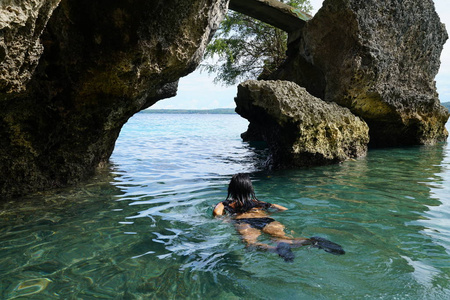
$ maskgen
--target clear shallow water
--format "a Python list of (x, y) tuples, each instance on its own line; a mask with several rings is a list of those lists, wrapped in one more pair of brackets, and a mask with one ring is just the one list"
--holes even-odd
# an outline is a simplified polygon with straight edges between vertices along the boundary
[[(371, 150), (366, 158), (337, 165), (293, 171), (266, 172), (261, 169), (265, 152), (241, 141), (239, 134), (246, 130), (247, 122), (236, 115), (162, 115), (139, 113), (123, 129), (112, 158), (112, 167), (87, 183), (76, 187), (32, 196), (13, 202), (2, 203), (0, 217), (0, 299), (7, 299), (270, 299), (450, 299), (450, 145), (444, 144), (435, 146)], [(273, 215), (298, 236), (322, 236), (342, 245), (347, 253), (343, 256), (335, 256), (316, 249), (301, 248), (295, 250), (296, 260), (289, 265), (275, 254), (246, 250), (231, 224), (211, 218), (212, 205), (224, 199), (230, 176), (238, 172), (251, 172), (259, 199), (286, 205), (290, 210)], [(262, 241), (271, 242), (266, 236)]]

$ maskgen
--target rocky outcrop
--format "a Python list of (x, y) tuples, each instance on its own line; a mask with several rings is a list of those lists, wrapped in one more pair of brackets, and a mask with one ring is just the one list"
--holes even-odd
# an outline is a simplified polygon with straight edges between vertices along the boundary
[(18, 0), (0, 4), (0, 167), (4, 175), (0, 177), (0, 197), (16, 196), (38, 190), (67, 185), (91, 176), (99, 166), (104, 165), (108, 160), (122, 126), (133, 114), (153, 104), (160, 99), (175, 95), (179, 78), (194, 70), (202, 57), (205, 47), (227, 10), (228, 0), (61, 0)]
[(277, 0), (230, 0), (229, 4), (229, 8), (233, 10), (264, 22), (287, 32), (292, 32), (299, 29), (304, 26), (305, 22), (313, 17), (303, 12), (299, 9), (293, 7)]
[[(8, 197), (75, 183), (88, 177), (108, 161), (122, 125), (135, 113), (154, 104), (158, 100), (175, 95), (178, 79), (195, 69), (211, 36), (226, 12), (229, 0), (15, 0), (0, 2), (0, 169), (0, 197)], [(338, 103), (366, 121), (370, 128), (371, 143), (378, 145), (432, 144), (446, 139), (448, 134), (444, 126), (450, 114), (439, 103), (434, 81), (439, 67), (439, 55), (448, 36), (435, 11), (432, 0), (409, 1), (395, 0), (325, 0), (323, 8), (297, 32), (290, 34), (289, 57), (285, 65), (272, 78), (297, 82), (311, 94), (330, 103)], [(240, 113), (251, 121), (250, 128), (261, 129), (268, 142), (277, 135), (281, 140), (271, 143), (274, 160), (280, 163), (292, 159), (294, 165), (304, 165), (306, 155), (315, 164), (333, 162), (364, 154), (367, 138), (364, 134), (363, 123), (334, 104), (326, 105), (283, 83), (300, 103), (285, 100), (283, 109), (274, 110), (275, 104), (263, 107), (240, 103)], [(323, 114), (324, 124), (309, 116), (313, 112)], [(243, 90), (236, 100), (252, 98)], [(338, 119), (329, 119), (338, 111)], [(272, 124), (275, 128), (270, 131), (266, 124)]]
[(367, 124), (359, 118), (353, 115), (349, 109), (341, 107), (335, 103), (328, 103), (311, 95), (303, 88), (292, 82), (284, 81), (254, 81), (250, 80), (240, 84), (238, 88), (238, 94), (235, 100), (237, 106), (236, 112), (250, 121), (249, 134), (258, 134), (266, 141), (271, 151), (271, 166), (278, 168), (289, 167), (301, 167), (336, 163), (352, 158), (360, 157), (366, 155), (369, 140)]
[(352, 112), (366, 121), (370, 128), (371, 144), (375, 146), (387, 146), (421, 144), (431, 144), (446, 140), (448, 134), (444, 126), (449, 116), (448, 111), (440, 105), (434, 79), (440, 66), (440, 55), (444, 44), (447, 39), (447, 33), (436, 12), (432, 0), (409, 1), (397, 0), (325, 0), (323, 6), (296, 36), (301, 36), (298, 40), (290, 45), (289, 58), (285, 65), (276, 74), (272, 74), (271, 79), (280, 79), (293, 81), (306, 88), (311, 94), (328, 102), (334, 102), (349, 108)]
[(43, 46), (40, 42), (41, 35), (48, 21), (54, 10), (58, 5), (61, 0), (46, 0), (42, 1), (21, 1), (8, 4), (8, 1), (2, 3), (0, 7), (0, 91), (13, 92), (19, 92), (25, 89), (25, 85), (31, 78), (38, 63), (39, 59), (43, 52)]

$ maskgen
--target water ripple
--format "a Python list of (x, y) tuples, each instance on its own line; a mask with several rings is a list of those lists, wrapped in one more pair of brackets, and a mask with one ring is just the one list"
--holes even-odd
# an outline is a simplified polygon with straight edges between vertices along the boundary
[[(236, 116), (172, 116), (139, 114), (124, 127), (112, 158), (111, 171), (100, 174), (90, 182), (66, 189), (34, 195), (17, 202), (4, 203), (1, 209), (0, 244), (0, 298), (73, 299), (194, 299), (429, 299), (446, 299), (450, 297), (450, 203), (450, 147), (446, 145), (371, 150), (367, 157), (333, 166), (269, 172), (261, 169), (268, 150), (241, 141), (239, 134), (246, 129), (247, 122)], [(285, 205), (290, 210), (272, 215), (295, 236), (321, 236), (343, 245), (347, 255), (337, 257), (320, 250), (306, 247), (293, 250), (297, 259), (288, 265), (275, 254), (245, 248), (229, 219), (212, 219), (213, 205), (225, 198), (230, 176), (237, 172), (251, 172), (258, 199)], [(269, 237), (261, 235), (261, 242), (272, 243)]]

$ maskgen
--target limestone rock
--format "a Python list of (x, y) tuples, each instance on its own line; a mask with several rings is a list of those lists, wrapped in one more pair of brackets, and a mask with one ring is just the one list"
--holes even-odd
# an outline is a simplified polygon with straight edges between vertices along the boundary
[(61, 0), (26, 0), (24, 1), (1, 1), (0, 6), (0, 92), (4, 91), (9, 92), (13, 91), (18, 92), (24, 89), (25, 85), (31, 78), (43, 51), (43, 46), (40, 42), (40, 37), (51, 15)]
[(238, 88), (238, 94), (235, 100), (237, 105), (236, 112), (250, 121), (250, 131), (257, 131), (268, 144), (272, 154), (272, 164), (276, 167), (298, 167), (329, 164), (343, 161), (352, 158), (364, 156), (367, 151), (367, 145), (369, 141), (367, 124), (359, 118), (353, 115), (349, 109), (341, 107), (334, 103), (328, 103), (311, 95), (303, 88), (292, 82), (284, 81), (254, 81), (250, 80), (240, 84)]
[(175, 96), (178, 79), (194, 70), (199, 63), (207, 44), (227, 11), (228, 0), (63, 0), (59, 1), (15, 0), (1, 6), (0, 31), (0, 168), (5, 176), (0, 176), (0, 198), (20, 195), (39, 190), (68, 185), (85, 179), (94, 174), (97, 168), (107, 164), (122, 126), (135, 113), (150, 106), (160, 99)]
[(412, 1), (394, 0), (325, 0), (322, 7), (311, 21), (297, 34), (301, 37), (291, 45), (290, 56), (284, 67), (270, 78), (275, 79), (291, 80), (306, 88), (310, 93), (328, 102), (335, 102), (350, 109), (353, 113), (363, 118), (370, 127), (371, 144), (375, 146), (387, 146), (421, 144), (431, 144), (446, 140), (448, 134), (445, 128), (445, 124), (449, 116), (448, 111), (440, 105), (434, 79), (439, 69), (441, 52), (448, 35), (436, 12), (432, 0), (416, 0)]

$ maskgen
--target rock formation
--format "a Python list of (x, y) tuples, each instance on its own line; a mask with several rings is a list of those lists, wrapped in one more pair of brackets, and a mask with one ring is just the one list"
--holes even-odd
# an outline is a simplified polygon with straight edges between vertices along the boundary
[(251, 125), (250, 132), (254, 128), (258, 129), (258, 134), (266, 141), (271, 151), (271, 166), (280, 167), (299, 167), (330, 164), (365, 155), (369, 140), (367, 124), (359, 118), (353, 115), (349, 109), (340, 106), (335, 103), (328, 103), (311, 95), (303, 88), (292, 82), (286, 81), (254, 81), (250, 80), (240, 84), (238, 88), (238, 94), (235, 99), (237, 107), (236, 111), (243, 117), (249, 120)]
[[(211, 36), (227, 10), (228, 0), (9, 0), (0, 2), (0, 142), (0, 194), (2, 198), (75, 183), (90, 176), (109, 159), (122, 126), (132, 115), (162, 99), (175, 95), (178, 79), (195, 69)], [(346, 107), (369, 124), (371, 144), (378, 145), (430, 144), (445, 140), (448, 134), (444, 126), (450, 114), (439, 103), (434, 81), (439, 67), (439, 58), (447, 34), (435, 11), (432, 0), (325, 0), (323, 7), (312, 20), (290, 35), (289, 57), (286, 63), (272, 78), (296, 82), (311, 94), (325, 101)], [(274, 159), (281, 164), (284, 159), (295, 158), (295, 165), (303, 165), (297, 157), (310, 156), (316, 163), (337, 161), (364, 154), (366, 138), (363, 123), (334, 104), (324, 104), (286, 83), (279, 83), (291, 92), (300, 103), (307, 99), (311, 103), (299, 105), (303, 111), (289, 100), (283, 100), (283, 110), (272, 111), (276, 105), (265, 105), (266, 112), (260, 106), (241, 103), (238, 110), (252, 121), (250, 129), (281, 138), (271, 144)], [(321, 122), (306, 115), (312, 108), (323, 115)], [(275, 127), (271, 131), (259, 120), (266, 120)], [(245, 91), (241, 91), (237, 102), (244, 98)], [(276, 88), (270, 88), (274, 94), (283, 93)], [(339, 117), (330, 117), (339, 111)], [(317, 132), (317, 142), (312, 136)]]
[(394, 0), (325, 0), (321, 9), (296, 35), (301, 37), (290, 45), (289, 58), (285, 65), (269, 78), (293, 81), (306, 88), (309, 93), (328, 102), (334, 102), (349, 109), (356, 115), (364, 119), (370, 127), (370, 138), (372, 146), (387, 146), (421, 144), (431, 144), (446, 140), (448, 134), (444, 126), (449, 116), (448, 111), (440, 105), (434, 79), (440, 66), (440, 55), (444, 44), (447, 39), (447, 33), (436, 12), (432, 0), (416, 0), (412, 1)]
[(26, 1), (16, 2), (9, 4), (2, 2), (0, 10), (0, 92), (19, 92), (25, 89), (25, 85), (31, 78), (43, 52), (43, 46), (40, 42), (41, 35), (48, 21), (54, 10), (59, 5), (60, 0), (47, 0), (43, 1)]
[(74, 183), (87, 178), (108, 160), (122, 126), (134, 113), (150, 106), (160, 99), (175, 96), (178, 79), (194, 70), (200, 61), (205, 47), (227, 10), (228, 0), (61, 0), (17, 0), (0, 3), (0, 167), (3, 174), (0, 178), (0, 197), (8, 197)]

